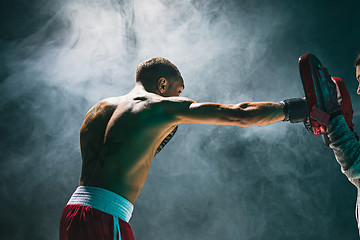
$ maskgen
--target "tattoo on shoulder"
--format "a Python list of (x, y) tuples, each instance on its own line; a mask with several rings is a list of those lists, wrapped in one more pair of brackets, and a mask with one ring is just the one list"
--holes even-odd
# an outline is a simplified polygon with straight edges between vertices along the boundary
[(99, 161), (101, 167), (103, 167), (105, 163), (105, 159), (112, 156), (117, 154), (121, 149), (123, 145), (123, 141), (120, 140), (113, 137), (107, 139), (106, 144), (101, 147), (100, 145), (99, 147), (99, 142), (94, 140), (92, 141), (88, 141), (85, 146), (83, 150), (83, 158), (90, 162)]
[(84, 119), (85, 124), (88, 123), (89, 120), (93, 118), (96, 114), (102, 110), (104, 106), (103, 106), (104, 104), (100, 102), (98, 103), (90, 109), (86, 116), (85, 117), (85, 121)]

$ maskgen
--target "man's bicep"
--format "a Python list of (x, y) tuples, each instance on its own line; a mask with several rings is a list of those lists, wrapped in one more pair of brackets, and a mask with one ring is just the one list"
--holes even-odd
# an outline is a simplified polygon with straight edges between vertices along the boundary
[(164, 97), (166, 98), (161, 98), (159, 102), (158, 101), (156, 105), (162, 107), (160, 107), (162, 114), (165, 114), (166, 118), (169, 119), (176, 124), (184, 123), (183, 120), (183, 116), (188, 114), (189, 109), (191, 104), (196, 103), (194, 100), (188, 98), (182, 97)]
[(219, 106), (218, 104), (204, 103), (190, 103), (187, 108), (183, 108), (177, 114), (179, 119), (184, 123), (188, 123), (209, 124), (209, 120), (215, 118), (215, 112), (218, 110)]
[(202, 103), (198, 103), (191, 99), (182, 97), (170, 97), (172, 98), (167, 98), (162, 101), (164, 107), (167, 113), (171, 115), (174, 120), (174, 124), (188, 123), (205, 124), (228, 125), (233, 125), (242, 126), (245, 119), (245, 113), (244, 109), (247, 103), (238, 104), (234, 105), (227, 105), (215, 103), (208, 102)]
[(216, 103), (198, 103), (194, 102), (190, 104), (185, 108), (182, 108), (177, 114), (180, 123), (186, 123), (207, 124), (230, 125), (235, 124), (235, 118), (233, 118), (237, 113), (235, 112), (239, 110), (232, 105), (224, 105)]

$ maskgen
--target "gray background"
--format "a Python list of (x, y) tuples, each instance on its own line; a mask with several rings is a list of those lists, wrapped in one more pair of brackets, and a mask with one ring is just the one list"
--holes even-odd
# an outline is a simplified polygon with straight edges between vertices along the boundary
[[(247, 101), (279, 101), (286, 98), (303, 96), (298, 67), (298, 56), (310, 52), (316, 54), (332, 75), (343, 78), (353, 99), (355, 129), (359, 132), (360, 120), (359, 97), (355, 93), (357, 85), (353, 65), (355, 56), (360, 50), (360, 2), (356, 0), (338, 1), (314, 0), (280, 1), (251, 0), (239, 1), (176, 1), (154, 0), (142, 1), (86, 0), (31, 0), (9, 0), (0, 2), (0, 62), (0, 117), (0, 239), (58, 239), (58, 225), (62, 209), (77, 185), (80, 172), (79, 129), (87, 110), (101, 99), (125, 94), (133, 88), (135, 67), (141, 62), (153, 56), (167, 57), (178, 66), (184, 77), (186, 88), (182, 95), (198, 101), (209, 101), (232, 104)], [(244, 128), (225, 126), (181, 125), (175, 137), (154, 160), (146, 183), (135, 205), (133, 216), (130, 222), (136, 239), (358, 239), (355, 212), (356, 189), (341, 172), (331, 150), (324, 148), (320, 137), (309, 134), (302, 125), (281, 122), (269, 126)]]

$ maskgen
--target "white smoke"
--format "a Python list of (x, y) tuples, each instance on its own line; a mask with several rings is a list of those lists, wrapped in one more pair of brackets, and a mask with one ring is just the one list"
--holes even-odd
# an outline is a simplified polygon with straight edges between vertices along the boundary
[[(55, 4), (34, 2), (39, 26), (23, 39), (10, 41), (2, 40), (4, 65), (7, 77), (1, 82), (0, 94), (4, 97), (0, 104), (3, 120), (0, 126), (6, 138), (0, 142), (3, 150), (0, 174), (9, 184), (1, 185), (2, 199), (6, 204), (1, 211), (12, 216), (22, 216), (25, 211), (29, 225), (21, 224), (15, 236), (3, 230), (6, 239), (39, 239), (56, 238), (61, 209), (77, 185), (81, 164), (78, 139), (80, 125), (87, 110), (100, 99), (126, 94), (134, 85), (135, 68), (138, 64), (154, 56), (166, 57), (179, 67), (185, 81), (185, 90), (182, 95), (198, 101), (211, 101), (229, 104), (247, 101), (279, 101), (286, 98), (303, 96), (296, 58), (309, 51), (323, 53), (325, 65), (335, 69), (339, 60), (325, 54), (322, 41), (313, 43), (312, 30), (306, 31), (316, 18), (299, 18), (308, 10), (301, 4), (291, 4), (280, 1), (267, 2), (257, 1), (226, 1), (104, 0), (72, 0)], [(342, 186), (345, 181), (331, 152), (324, 149), (320, 139), (310, 135), (301, 124), (295, 125), (280, 122), (269, 126), (242, 128), (225, 126), (181, 125), (175, 137), (154, 160), (147, 182), (139, 197), (131, 223), (137, 239), (302, 239), (330, 239), (336, 213), (324, 210), (336, 202), (336, 191), (323, 186)], [(30, 230), (37, 222), (45, 232)], [(11, 223), (18, 223), (17, 217), (5, 218)], [(30, 206), (27, 210), (19, 210), (20, 206)], [(351, 204), (355, 200), (350, 198), (344, 204)], [(338, 192), (344, 195), (351, 187)], [(359, 100), (353, 103), (356, 112)], [(355, 122), (360, 119), (356, 113)]]

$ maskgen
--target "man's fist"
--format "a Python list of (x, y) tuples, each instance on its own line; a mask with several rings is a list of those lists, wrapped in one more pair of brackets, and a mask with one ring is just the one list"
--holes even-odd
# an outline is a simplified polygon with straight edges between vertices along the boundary
[(306, 100), (305, 98), (293, 98), (289, 99), (285, 99), (285, 100), (280, 102), (283, 106), (285, 117), (284, 121), (290, 121), (291, 123), (295, 123), (302, 122), (305, 120), (308, 115), (307, 105)]

